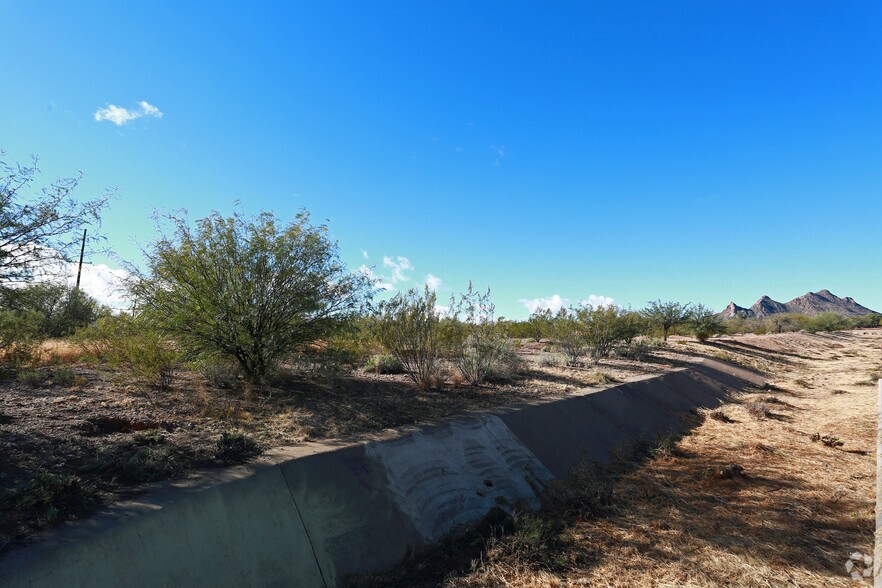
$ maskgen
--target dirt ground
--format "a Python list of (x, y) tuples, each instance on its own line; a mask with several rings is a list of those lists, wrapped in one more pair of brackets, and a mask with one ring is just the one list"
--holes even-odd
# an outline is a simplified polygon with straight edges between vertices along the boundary
[[(882, 329), (809, 335), (802, 333), (731, 337), (711, 341), (719, 355), (763, 370), (771, 382), (771, 389), (750, 391), (720, 409), (705, 414), (699, 425), (674, 445), (651, 451), (652, 457), (630, 467), (614, 480), (610, 507), (602, 514), (577, 512), (561, 534), (535, 539), (544, 527), (534, 525), (509, 538), (493, 531), (482, 547), (464, 560), (462, 553), (436, 552), (406, 564), (403, 570), (367, 585), (512, 586), (800, 586), (851, 586), (871, 583), (850, 578), (845, 565), (853, 553), (873, 555), (877, 381), (882, 375)], [(432, 570), (435, 557), (449, 566), (443, 573)], [(674, 342), (674, 346), (697, 350), (699, 344)], [(559, 521), (544, 514), (546, 529)], [(861, 561), (850, 570), (860, 573), (865, 567)], [(553, 556), (535, 556), (550, 549)]]
[(179, 371), (170, 390), (160, 392), (109, 366), (85, 362), (79, 349), (61, 340), (45, 343), (46, 364), (36, 369), (5, 373), (0, 388), (0, 555), (24, 543), (35, 530), (87, 515), (99, 505), (136, 493), (146, 483), (185, 476), (196, 468), (217, 467), (247, 460), (260, 451), (304, 441), (331, 438), (353, 440), (364, 434), (507, 404), (564, 395), (582, 387), (599, 387), (661, 371), (692, 360), (691, 355), (676, 345), (657, 347), (642, 361), (620, 357), (609, 359), (597, 366), (565, 367), (547, 343), (523, 342), (518, 346), (524, 369), (508, 381), (476, 387), (447, 385), (444, 389), (421, 391), (404, 375), (383, 375), (357, 370), (343, 373), (289, 366), (269, 385), (248, 396), (241, 385), (219, 388), (195, 371)]
[[(134, 382), (107, 367), (73, 362), (74, 383), (55, 385), (66, 365), (42, 367), (40, 382), (0, 382), (0, 554), (24, 543), (36, 529), (88, 515), (97, 505), (136, 492), (146, 482), (184, 476), (196, 468), (219, 466), (249, 459), (258, 451), (311, 439), (343, 438), (505, 404), (565, 395), (585, 386), (602, 387), (682, 366), (706, 355), (766, 372), (776, 388), (747, 395), (722, 409), (725, 419), (708, 418), (667, 457), (654, 459), (629, 472), (615, 486), (615, 515), (579, 521), (566, 530), (581, 552), (593, 554), (560, 572), (492, 565), (490, 554), (481, 555), (487, 565), (445, 570), (446, 585), (515, 586), (846, 585), (845, 560), (853, 551), (871, 552), (874, 484), (875, 390), (870, 378), (882, 376), (882, 329), (838, 333), (720, 337), (703, 344), (676, 336), (641, 359), (619, 357), (581, 368), (563, 367), (547, 343), (523, 342), (519, 351), (526, 367), (511, 382), (421, 392), (404, 377), (357, 372), (335, 376), (290, 370), (274, 384), (246, 399), (241, 389), (215, 389), (196, 373), (184, 372), (166, 393)], [(721, 481), (713, 473), (737, 462), (747, 476)], [(812, 441), (814, 433), (832, 439)]]

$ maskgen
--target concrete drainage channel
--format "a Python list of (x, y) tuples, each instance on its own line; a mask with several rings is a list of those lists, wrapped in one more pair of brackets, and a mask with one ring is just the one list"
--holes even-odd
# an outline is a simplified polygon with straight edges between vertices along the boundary
[(496, 506), (510, 506), (522, 501), (536, 506), (546, 480), (565, 477), (582, 455), (603, 463), (613, 448), (639, 438), (651, 438), (683, 427), (682, 414), (694, 408), (716, 408), (732, 391), (765, 383), (756, 373), (708, 359), (687, 369), (595, 392), (427, 425), (386, 438), (354, 445), (313, 444), (275, 453), (253, 465), (209, 473), (192, 480), (157, 485), (136, 501), (116, 505), (88, 520), (59, 528), (0, 560), (0, 587), (148, 586), (281, 586), (336, 587), (348, 573), (390, 570), (414, 549), (437, 541), (456, 526), (478, 521)]

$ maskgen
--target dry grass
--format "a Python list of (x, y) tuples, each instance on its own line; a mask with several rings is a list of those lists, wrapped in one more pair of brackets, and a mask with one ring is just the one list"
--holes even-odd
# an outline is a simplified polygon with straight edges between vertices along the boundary
[[(482, 554), (473, 556), (471, 567), (437, 575), (437, 582), (411, 584), (408, 576), (399, 574), (391, 585), (443, 585), (449, 588), (504, 586), (523, 587), (616, 586), (855, 586), (845, 572), (845, 563), (852, 552), (872, 553), (874, 508), (875, 391), (853, 381), (854, 376), (879, 363), (882, 330), (826, 335), (788, 334), (740, 338), (722, 343), (733, 356), (740, 353), (767, 367), (777, 396), (747, 395), (744, 401), (713, 412), (684, 439), (656, 447), (653, 458), (618, 476), (612, 493), (611, 510), (601, 515), (570, 513), (551, 550), (560, 566), (538, 565), (512, 540), (491, 540)], [(762, 418), (751, 418), (756, 405), (762, 405)], [(578, 479), (568, 486), (573, 493), (585, 482)], [(807, 431), (819, 431), (816, 443)], [(416, 565), (432, 567), (430, 559)], [(833, 359), (830, 348), (840, 350)]]

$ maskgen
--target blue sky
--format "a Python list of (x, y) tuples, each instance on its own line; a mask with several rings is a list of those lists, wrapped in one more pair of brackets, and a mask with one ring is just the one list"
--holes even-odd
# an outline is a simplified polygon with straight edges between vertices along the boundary
[[(135, 243), (152, 238), (151, 211), (186, 207), (195, 218), (213, 209), (228, 213), (237, 199), (248, 212), (267, 208), (285, 217), (306, 206), (317, 221), (327, 220), (351, 268), (367, 263), (389, 283), (398, 265), (396, 289), (422, 283), (428, 274), (440, 279), (440, 298), (467, 285), (492, 286), (499, 315), (526, 317), (525, 301), (556, 296), (576, 302), (595, 294), (635, 307), (655, 298), (699, 301), (721, 309), (731, 299), (748, 306), (764, 293), (783, 301), (822, 287), (882, 311), (881, 222), (882, 203), (882, 4), (867, 2), (573, 2), (170, 3), (20, 2), (0, 5), (6, 50), (0, 53), (4, 90), (0, 95), (0, 146), (13, 161), (38, 153), (47, 178), (83, 170), (83, 197), (113, 186), (120, 192), (104, 220), (110, 245), (125, 258), (138, 258)], [(119, 125), (94, 114), (112, 105), (143, 115), (142, 101), (159, 110)]]

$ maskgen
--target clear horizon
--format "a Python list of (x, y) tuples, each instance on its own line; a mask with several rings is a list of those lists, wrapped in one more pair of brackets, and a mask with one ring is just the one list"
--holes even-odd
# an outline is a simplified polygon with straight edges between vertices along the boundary
[[(77, 194), (85, 199), (113, 186), (120, 193), (103, 220), (109, 246), (124, 258), (138, 260), (138, 246), (152, 238), (151, 212), (187, 208), (195, 219), (214, 209), (229, 215), (236, 200), (251, 214), (265, 208), (289, 219), (304, 206), (318, 223), (327, 221), (351, 270), (366, 265), (394, 289), (434, 285), (441, 303), (473, 281), (477, 288), (491, 287), (499, 316), (524, 319), (535, 302), (595, 300), (638, 307), (655, 298), (699, 302), (721, 310), (731, 301), (747, 308), (764, 294), (781, 302), (824, 289), (882, 311), (881, 243), (875, 226), (882, 215), (882, 35), (882, 5), (865, 1), (846, 4), (750, 3), (729, 6), (690, 2), (673, 7), (646, 2), (582, 5), (434, 3), (339, 3), (262, 8), (188, 4), (24, 3), (0, 7), (10, 49), (0, 57), (11, 91), (0, 93), (0, 146), (10, 163), (40, 156), (44, 182), (81, 171), (86, 175)], [(118, 267), (113, 260), (98, 257), (94, 264)]]

